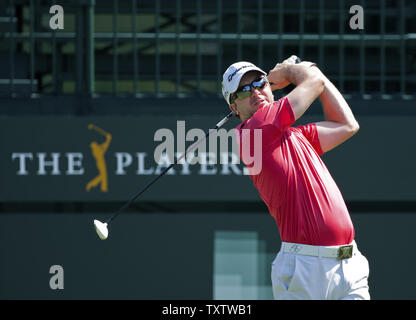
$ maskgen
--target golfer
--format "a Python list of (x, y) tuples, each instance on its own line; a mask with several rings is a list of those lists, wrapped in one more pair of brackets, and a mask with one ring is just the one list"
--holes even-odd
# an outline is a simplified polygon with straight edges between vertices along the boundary
[[(262, 151), (260, 156), (254, 156), (255, 161), (261, 161), (261, 173), (249, 174), (254, 184), (276, 222), (282, 242), (281, 248), (273, 262), (271, 274), (274, 299), (370, 299), (368, 283), (369, 268), (367, 259), (361, 254), (354, 239), (355, 234), (353, 225), (342, 195), (320, 156), (339, 145), (351, 137), (359, 130), (359, 126), (348, 105), (338, 90), (324, 75), (315, 64), (308, 62), (295, 63), (296, 55), (278, 64), (268, 74), (250, 62), (237, 62), (230, 66), (223, 75), (223, 95), (230, 108), (241, 121), (236, 130), (240, 149), (254, 139), (244, 139), (244, 129), (251, 134), (255, 129), (262, 129)], [(324, 121), (297, 126), (292, 126), (319, 96), (325, 117)], [(273, 91), (285, 87), (290, 84), (296, 85), (294, 89), (286, 96), (274, 102)], [(241, 151), (240, 156), (249, 170), (253, 165), (252, 160), (246, 162)]]

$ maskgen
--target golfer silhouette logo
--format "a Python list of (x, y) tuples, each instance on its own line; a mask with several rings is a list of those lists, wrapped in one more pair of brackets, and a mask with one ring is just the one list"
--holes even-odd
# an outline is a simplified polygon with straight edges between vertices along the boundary
[(88, 127), (89, 130), (94, 130), (103, 135), (107, 139), (101, 144), (96, 141), (91, 142), (90, 146), (93, 157), (95, 158), (96, 164), (99, 174), (89, 182), (86, 186), (86, 191), (90, 191), (91, 188), (96, 187), (100, 184), (100, 188), (101, 192), (107, 192), (108, 190), (107, 168), (104, 156), (110, 144), (112, 137), (112, 135), (97, 126), (93, 124), (89, 124)]

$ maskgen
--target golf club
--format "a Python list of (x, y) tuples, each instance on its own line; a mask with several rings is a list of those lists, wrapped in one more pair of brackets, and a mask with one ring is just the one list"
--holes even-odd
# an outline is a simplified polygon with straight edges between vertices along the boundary
[(159, 179), (164, 175), (182, 159), (190, 152), (194, 150), (201, 142), (205, 141), (212, 132), (221, 128), (235, 113), (231, 112), (229, 114), (216, 124), (216, 126), (212, 129), (208, 130), (204, 138), (197, 141), (188, 148), (184, 154), (179, 157), (171, 164), (166, 168), (157, 176), (146, 185), (143, 189), (138, 192), (112, 215), (108, 220), (104, 223), (98, 220), (94, 220), (94, 226), (97, 233), (101, 240), (107, 239), (108, 235), (108, 226), (114, 219), (116, 217), (133, 202), (148, 189)]

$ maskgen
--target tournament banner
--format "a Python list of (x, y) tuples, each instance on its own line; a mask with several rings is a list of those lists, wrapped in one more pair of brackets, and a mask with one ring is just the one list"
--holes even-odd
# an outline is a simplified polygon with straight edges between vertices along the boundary
[[(125, 201), (138, 191), (173, 162), (175, 157), (204, 135), (206, 131), (217, 123), (219, 119), (214, 117), (188, 116), (184, 119), (180, 120), (167, 116), (154, 116), (146, 115), (137, 117), (112, 116), (108, 117), (25, 117), (0, 119), (1, 135), (1, 164), (0, 201)], [(235, 122), (221, 130), (222, 137), (214, 135), (202, 143), (196, 151), (180, 162), (170, 170), (140, 198), (150, 201), (208, 201), (260, 200), (245, 167), (240, 163), (234, 130)]]
[[(132, 117), (120, 116), (80, 117), (50, 116), (0, 117), (0, 201), (71, 201), (75, 202), (102, 201), (126, 201), (160, 173), (172, 162), (174, 157), (201, 137), (220, 120), (222, 116), (194, 115), (147, 115)], [(346, 201), (416, 201), (415, 187), (416, 173), (414, 164), (416, 146), (414, 136), (414, 117), (358, 117), (360, 131), (340, 146), (321, 156), (341, 191)], [(238, 119), (231, 119), (216, 138), (217, 149), (208, 140), (204, 142), (190, 163), (181, 161), (141, 196), (142, 201), (261, 201), (244, 165), (239, 160), (234, 129), (238, 123)], [(322, 121), (321, 116), (305, 117), (301, 118), (304, 123)], [(400, 123), (400, 131), (394, 130)]]

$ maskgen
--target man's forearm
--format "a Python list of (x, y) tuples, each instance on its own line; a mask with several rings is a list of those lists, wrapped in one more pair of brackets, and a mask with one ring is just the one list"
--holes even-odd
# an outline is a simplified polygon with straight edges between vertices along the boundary
[(322, 104), (324, 113), (326, 120), (346, 124), (352, 127), (358, 127), (358, 124), (348, 104), (342, 95), (336, 87), (332, 84), (328, 78), (324, 76), (324, 80), (325, 86), (324, 90), (320, 96), (320, 100)]

